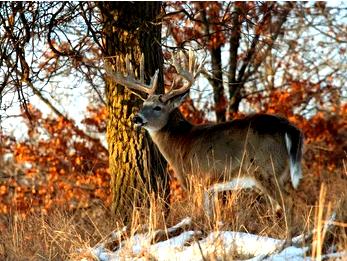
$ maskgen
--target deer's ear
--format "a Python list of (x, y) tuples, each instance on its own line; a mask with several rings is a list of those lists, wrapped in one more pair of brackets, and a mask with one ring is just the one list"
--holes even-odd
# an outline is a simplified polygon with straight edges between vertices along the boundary
[(169, 107), (172, 109), (179, 107), (180, 105), (188, 95), (189, 93), (189, 91), (186, 92), (174, 97), (167, 101), (167, 104), (171, 106)]

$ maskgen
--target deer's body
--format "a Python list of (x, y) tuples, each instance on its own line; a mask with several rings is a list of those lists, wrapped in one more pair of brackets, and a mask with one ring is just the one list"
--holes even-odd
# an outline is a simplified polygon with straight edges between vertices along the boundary
[(281, 187), (290, 182), (296, 188), (302, 172), (295, 173), (292, 181), (290, 174), (290, 152), (287, 147), (285, 135), (289, 137), (293, 144), (301, 143), (301, 132), (284, 118), (265, 114), (254, 114), (245, 118), (219, 124), (199, 125), (194, 125), (185, 120), (177, 108), (170, 113), (166, 126), (159, 130), (150, 132), (151, 137), (158, 147), (160, 151), (173, 168), (183, 187), (186, 187), (186, 179), (189, 174), (200, 175), (207, 178), (213, 183), (227, 181), (239, 176), (251, 176), (269, 191), (276, 184), (275, 178)]
[[(220, 183), (213, 185), (206, 194), (212, 194), (220, 191), (233, 189), (240, 183), (244, 187), (256, 187), (280, 204), (286, 204), (286, 210), (291, 211), (292, 205), (291, 190), (296, 189), (302, 176), (301, 171), (301, 164), (303, 137), (302, 132), (284, 118), (266, 114), (254, 114), (241, 119), (219, 124), (199, 125), (194, 125), (190, 123), (183, 117), (178, 108), (202, 67), (196, 63), (194, 55), (191, 51), (187, 60), (182, 53), (178, 60), (175, 56), (173, 64), (177, 71), (179, 78), (184, 82), (180, 88), (172, 88), (167, 94), (155, 94), (157, 83), (158, 72), (153, 76), (149, 85), (145, 84), (143, 78), (143, 60), (140, 64), (140, 80), (136, 79), (128, 58), (126, 60), (126, 76), (122, 73), (123, 69), (119, 69), (120, 73), (114, 74), (110, 72), (116, 82), (125, 86), (141, 97), (144, 93), (148, 94), (139, 113), (133, 119), (135, 124), (146, 129), (162, 154), (173, 168), (184, 189), (189, 175), (199, 175), (213, 183)], [(290, 214), (284, 212), (286, 216), (290, 227)], [(226, 186), (219, 182), (229, 182)], [(122, 63), (117, 58), (117, 64)], [(211, 212), (211, 207), (206, 210)], [(290, 239), (290, 228), (288, 233)]]

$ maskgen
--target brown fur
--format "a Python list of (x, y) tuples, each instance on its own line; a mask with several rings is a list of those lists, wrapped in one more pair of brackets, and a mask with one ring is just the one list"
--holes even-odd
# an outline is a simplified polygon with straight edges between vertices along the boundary
[(186, 177), (190, 173), (198, 174), (204, 176), (208, 175), (212, 182), (226, 181), (237, 175), (242, 167), (241, 175), (256, 176), (263, 186), (271, 190), (276, 187), (274, 174), (278, 182), (281, 187), (290, 180), (288, 169), (288, 154), (284, 139), (284, 134), (289, 128), (296, 128), (283, 118), (265, 114), (256, 114), (240, 119), (220, 124), (198, 125), (193, 125), (185, 120), (176, 108), (169, 116), (169, 120), (164, 128), (156, 132), (151, 133), (152, 138), (166, 159), (174, 169), (180, 181), (185, 188), (186, 184)]

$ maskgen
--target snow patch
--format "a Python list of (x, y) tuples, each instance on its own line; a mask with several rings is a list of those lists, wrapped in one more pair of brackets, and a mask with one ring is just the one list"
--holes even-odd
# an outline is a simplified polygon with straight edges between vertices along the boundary
[[(191, 218), (186, 218), (178, 224), (166, 230), (158, 230), (151, 233), (146, 233), (136, 234), (129, 238), (123, 239), (119, 244), (118, 250), (112, 251), (105, 249), (105, 243), (101, 243), (90, 250), (91, 254), (101, 261), (136, 260), (152, 260), (173, 261), (184, 260), (201, 261), (212, 258), (217, 259), (225, 257), (234, 257), (239, 259), (256, 261), (260, 260), (277, 261), (292, 260), (303, 261), (307, 260), (308, 251), (311, 245), (310, 243), (306, 243), (307, 246), (301, 247), (296, 247), (303, 244), (312, 235), (313, 231), (307, 235), (303, 235), (293, 238), (291, 246), (283, 248), (285, 241), (278, 239), (240, 232), (226, 231), (218, 231), (212, 232), (203, 237), (202, 231), (180, 231), (184, 228), (191, 224)], [(333, 253), (324, 255), (325, 258), (347, 258), (347, 252)], [(119, 240), (126, 229), (110, 234), (116, 236)], [(335, 217), (334, 213), (325, 226), (331, 226)], [(154, 242), (158, 235), (163, 239), (159, 242)], [(167, 237), (162, 238), (163, 234)], [(181, 232), (176, 236), (177, 232)]]

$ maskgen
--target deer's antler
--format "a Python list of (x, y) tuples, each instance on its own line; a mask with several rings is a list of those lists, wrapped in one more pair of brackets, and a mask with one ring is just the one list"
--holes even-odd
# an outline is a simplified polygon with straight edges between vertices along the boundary
[[(198, 75), (203, 69), (203, 63), (198, 64), (195, 56), (191, 48), (188, 53), (188, 60), (185, 55), (181, 50), (178, 54), (173, 56), (173, 60), (172, 64), (176, 69), (179, 80), (175, 79), (171, 88), (170, 91), (162, 96), (162, 101), (165, 102), (171, 99), (176, 96), (180, 95), (187, 92), (193, 84)], [(175, 90), (174, 88), (177, 82), (184, 80), (183, 86)]]
[(159, 70), (156, 70), (155, 74), (151, 78), (150, 85), (146, 84), (144, 80), (144, 54), (141, 55), (140, 64), (140, 73), (139, 80), (136, 79), (132, 64), (129, 59), (129, 55), (127, 53), (125, 60), (125, 73), (124, 70), (124, 63), (120, 56), (116, 56), (116, 64), (115, 73), (109, 66), (105, 66), (106, 73), (117, 83), (126, 87), (131, 91), (142, 99), (143, 99), (141, 93), (145, 93), (149, 95), (154, 94), (158, 84), (158, 78)]

